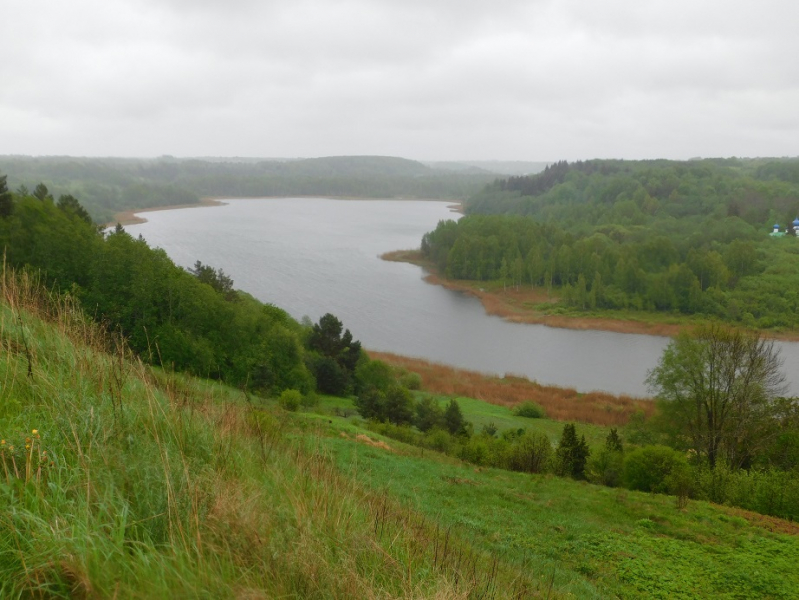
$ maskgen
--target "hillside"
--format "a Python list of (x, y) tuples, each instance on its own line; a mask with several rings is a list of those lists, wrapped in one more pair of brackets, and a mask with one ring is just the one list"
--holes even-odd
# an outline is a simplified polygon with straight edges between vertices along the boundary
[(323, 195), (332, 196), (388, 198), (395, 197), (465, 199), (497, 176), (492, 172), (462, 172), (456, 169), (434, 169), (416, 161), (393, 157), (369, 156), (346, 156), (303, 159), (205, 159), (163, 157), (152, 159), (2, 156), (0, 160), (0, 173), (9, 173), (8, 187), (17, 191), (22, 185), (31, 190), (42, 182), (55, 197), (65, 193), (78, 197), (96, 222), (109, 222), (116, 213), (126, 210), (198, 203), (202, 197), (242, 197)]
[(372, 434), (360, 421), (335, 416), (322, 406), (305, 413), (285, 413), (275, 403), (212, 383), (143, 366), (119, 341), (86, 321), (74, 304), (45, 295), (30, 279), (5, 274), (2, 280), (0, 371), (5, 374), (0, 392), (1, 472), (0, 477), (0, 597), (244, 597), (339, 598), (674, 597), (793, 597), (799, 583), (792, 559), (799, 551), (797, 529), (790, 523), (696, 501), (679, 510), (671, 497), (610, 489), (553, 477), (473, 467), (431, 451), (424, 451)]
[[(536, 175), (498, 179), (465, 202), (467, 216), (458, 222), (441, 223), (421, 241), (422, 253), (439, 275), (491, 293), (490, 304), (502, 306), (496, 312), (515, 319), (554, 324), (561, 317), (575, 317), (577, 327), (606, 326), (608, 320), (639, 322), (652, 329), (717, 321), (793, 336), (799, 331), (799, 298), (796, 294), (799, 252), (793, 223), (799, 213), (799, 159), (710, 159), (691, 161), (622, 161), (598, 160), (570, 164), (562, 160)], [(507, 299), (508, 288), (516, 297)], [(770, 235), (776, 223), (778, 235)]]

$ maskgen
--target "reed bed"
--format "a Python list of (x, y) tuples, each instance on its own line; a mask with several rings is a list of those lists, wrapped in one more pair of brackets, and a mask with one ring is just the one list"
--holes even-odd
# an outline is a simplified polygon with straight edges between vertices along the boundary
[(656, 407), (652, 401), (628, 396), (618, 396), (600, 392), (580, 393), (573, 389), (542, 385), (519, 376), (509, 375), (501, 377), (450, 367), (422, 359), (406, 357), (388, 353), (370, 352), (370, 357), (417, 373), (421, 376), (423, 389), (436, 394), (469, 397), (511, 408), (526, 401), (533, 401), (544, 408), (549, 418), (561, 421), (589, 423), (606, 426), (622, 426), (628, 423), (633, 414), (640, 413), (647, 417), (653, 415)]

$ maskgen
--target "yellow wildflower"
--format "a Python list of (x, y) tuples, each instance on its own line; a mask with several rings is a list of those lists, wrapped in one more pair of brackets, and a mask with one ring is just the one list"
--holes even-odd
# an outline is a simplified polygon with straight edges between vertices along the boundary
[(33, 435), (38, 435), (38, 431), (37, 429), (33, 429), (32, 432)]
[(6, 442), (4, 439), (0, 441), (0, 445), (5, 445), (6, 443)]

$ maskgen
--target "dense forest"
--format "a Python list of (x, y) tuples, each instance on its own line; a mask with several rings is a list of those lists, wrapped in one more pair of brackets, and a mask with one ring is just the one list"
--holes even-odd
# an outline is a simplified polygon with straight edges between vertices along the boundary
[(476, 192), (496, 176), (487, 170), (450, 163), (434, 169), (415, 161), (398, 158), (370, 156), (334, 157), (294, 160), (204, 159), (180, 159), (169, 157), (142, 159), (56, 157), (24, 157), (0, 156), (0, 173), (9, 173), (8, 187), (24, 196), (38, 184), (43, 182), (55, 195), (66, 194), (78, 197), (95, 222), (109, 223), (114, 215), (123, 210), (198, 203), (202, 197), (252, 197), (323, 195), (384, 198), (401, 197), (445, 199), (463, 199)]
[(142, 238), (134, 239), (120, 226), (108, 233), (99, 228), (74, 196), (62, 195), (56, 200), (44, 184), (37, 184), (32, 193), (9, 192), (4, 174), (0, 178), (0, 248), (4, 254), (4, 266), (34, 276), (55, 294), (68, 296), (110, 330), (121, 333), (129, 347), (148, 363), (217, 380), (264, 395), (278, 395), (288, 389), (306, 396), (319, 392), (341, 395), (368, 390), (378, 398), (402, 388), (392, 375), (364, 384), (357, 375), (368, 370), (370, 362), (359, 343), (334, 315), (323, 315), (317, 324), (299, 323), (278, 307), (263, 303), (233, 287), (233, 281), (221, 270), (198, 262), (189, 271), (175, 265), (163, 250), (150, 248)]
[[(466, 203), (467, 216), (457, 222), (442, 222), (422, 240), (422, 252), (452, 279), (501, 280), (505, 285), (547, 287), (571, 311), (606, 309), (654, 311), (707, 317), (760, 328), (799, 328), (799, 242), (791, 225), (799, 213), (799, 160), (757, 160), (721, 159), (682, 162), (599, 160), (570, 164), (562, 160), (537, 175), (495, 180)], [(780, 236), (769, 235), (775, 223), (780, 227)]]

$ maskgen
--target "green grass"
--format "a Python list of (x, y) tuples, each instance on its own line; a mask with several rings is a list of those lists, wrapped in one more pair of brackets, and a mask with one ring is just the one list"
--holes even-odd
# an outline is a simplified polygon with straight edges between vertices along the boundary
[[(359, 417), (349, 415), (351, 400), (322, 397), (319, 406), (292, 414), (277, 408), (277, 401), (251, 397), (221, 385), (145, 367), (63, 303), (54, 305), (4, 279), (5, 303), (0, 302), (0, 439), (0, 554), (0, 598), (122, 597), (127, 598), (350, 598), (659, 597), (796, 598), (799, 537), (769, 532), (724, 509), (696, 501), (678, 511), (673, 498), (616, 490), (549, 476), (533, 476), (466, 465), (453, 458), (381, 438), (363, 428)], [(465, 416), (479, 424), (493, 421), (500, 429), (526, 427), (558, 439), (562, 423), (516, 417), (504, 408), (459, 398)], [(602, 428), (578, 427), (595, 444), (605, 439)]]
[[(473, 423), (475, 433), (480, 433), (486, 425), (493, 424), (497, 429), (497, 435), (501, 435), (502, 431), (524, 429), (531, 432), (544, 433), (555, 445), (559, 441), (564, 426), (563, 422), (544, 418), (536, 419), (514, 416), (512, 409), (468, 397), (456, 397), (465, 419)], [(349, 414), (355, 410), (353, 400), (323, 396), (316, 410), (321, 414), (326, 415)], [(580, 423), (576, 425), (578, 435), (584, 435), (591, 449), (603, 447), (610, 428), (597, 425)], [(437, 399), (441, 408), (445, 408), (451, 398), (417, 391), (417, 397), (430, 396)], [(357, 423), (359, 418), (355, 417)]]
[(456, 464), (392, 442), (402, 455), (356, 445), (332, 437), (327, 443), (335, 453), (340, 467), (376, 489), (383, 489), (447, 527), (452, 527), (478, 546), (530, 572), (543, 585), (553, 576), (556, 590), (584, 598), (626, 597), (695, 598), (796, 597), (799, 581), (793, 558), (799, 554), (799, 537), (772, 534), (707, 503), (693, 502), (684, 510), (677, 510), (674, 498), (606, 488), (550, 476), (534, 476)]

